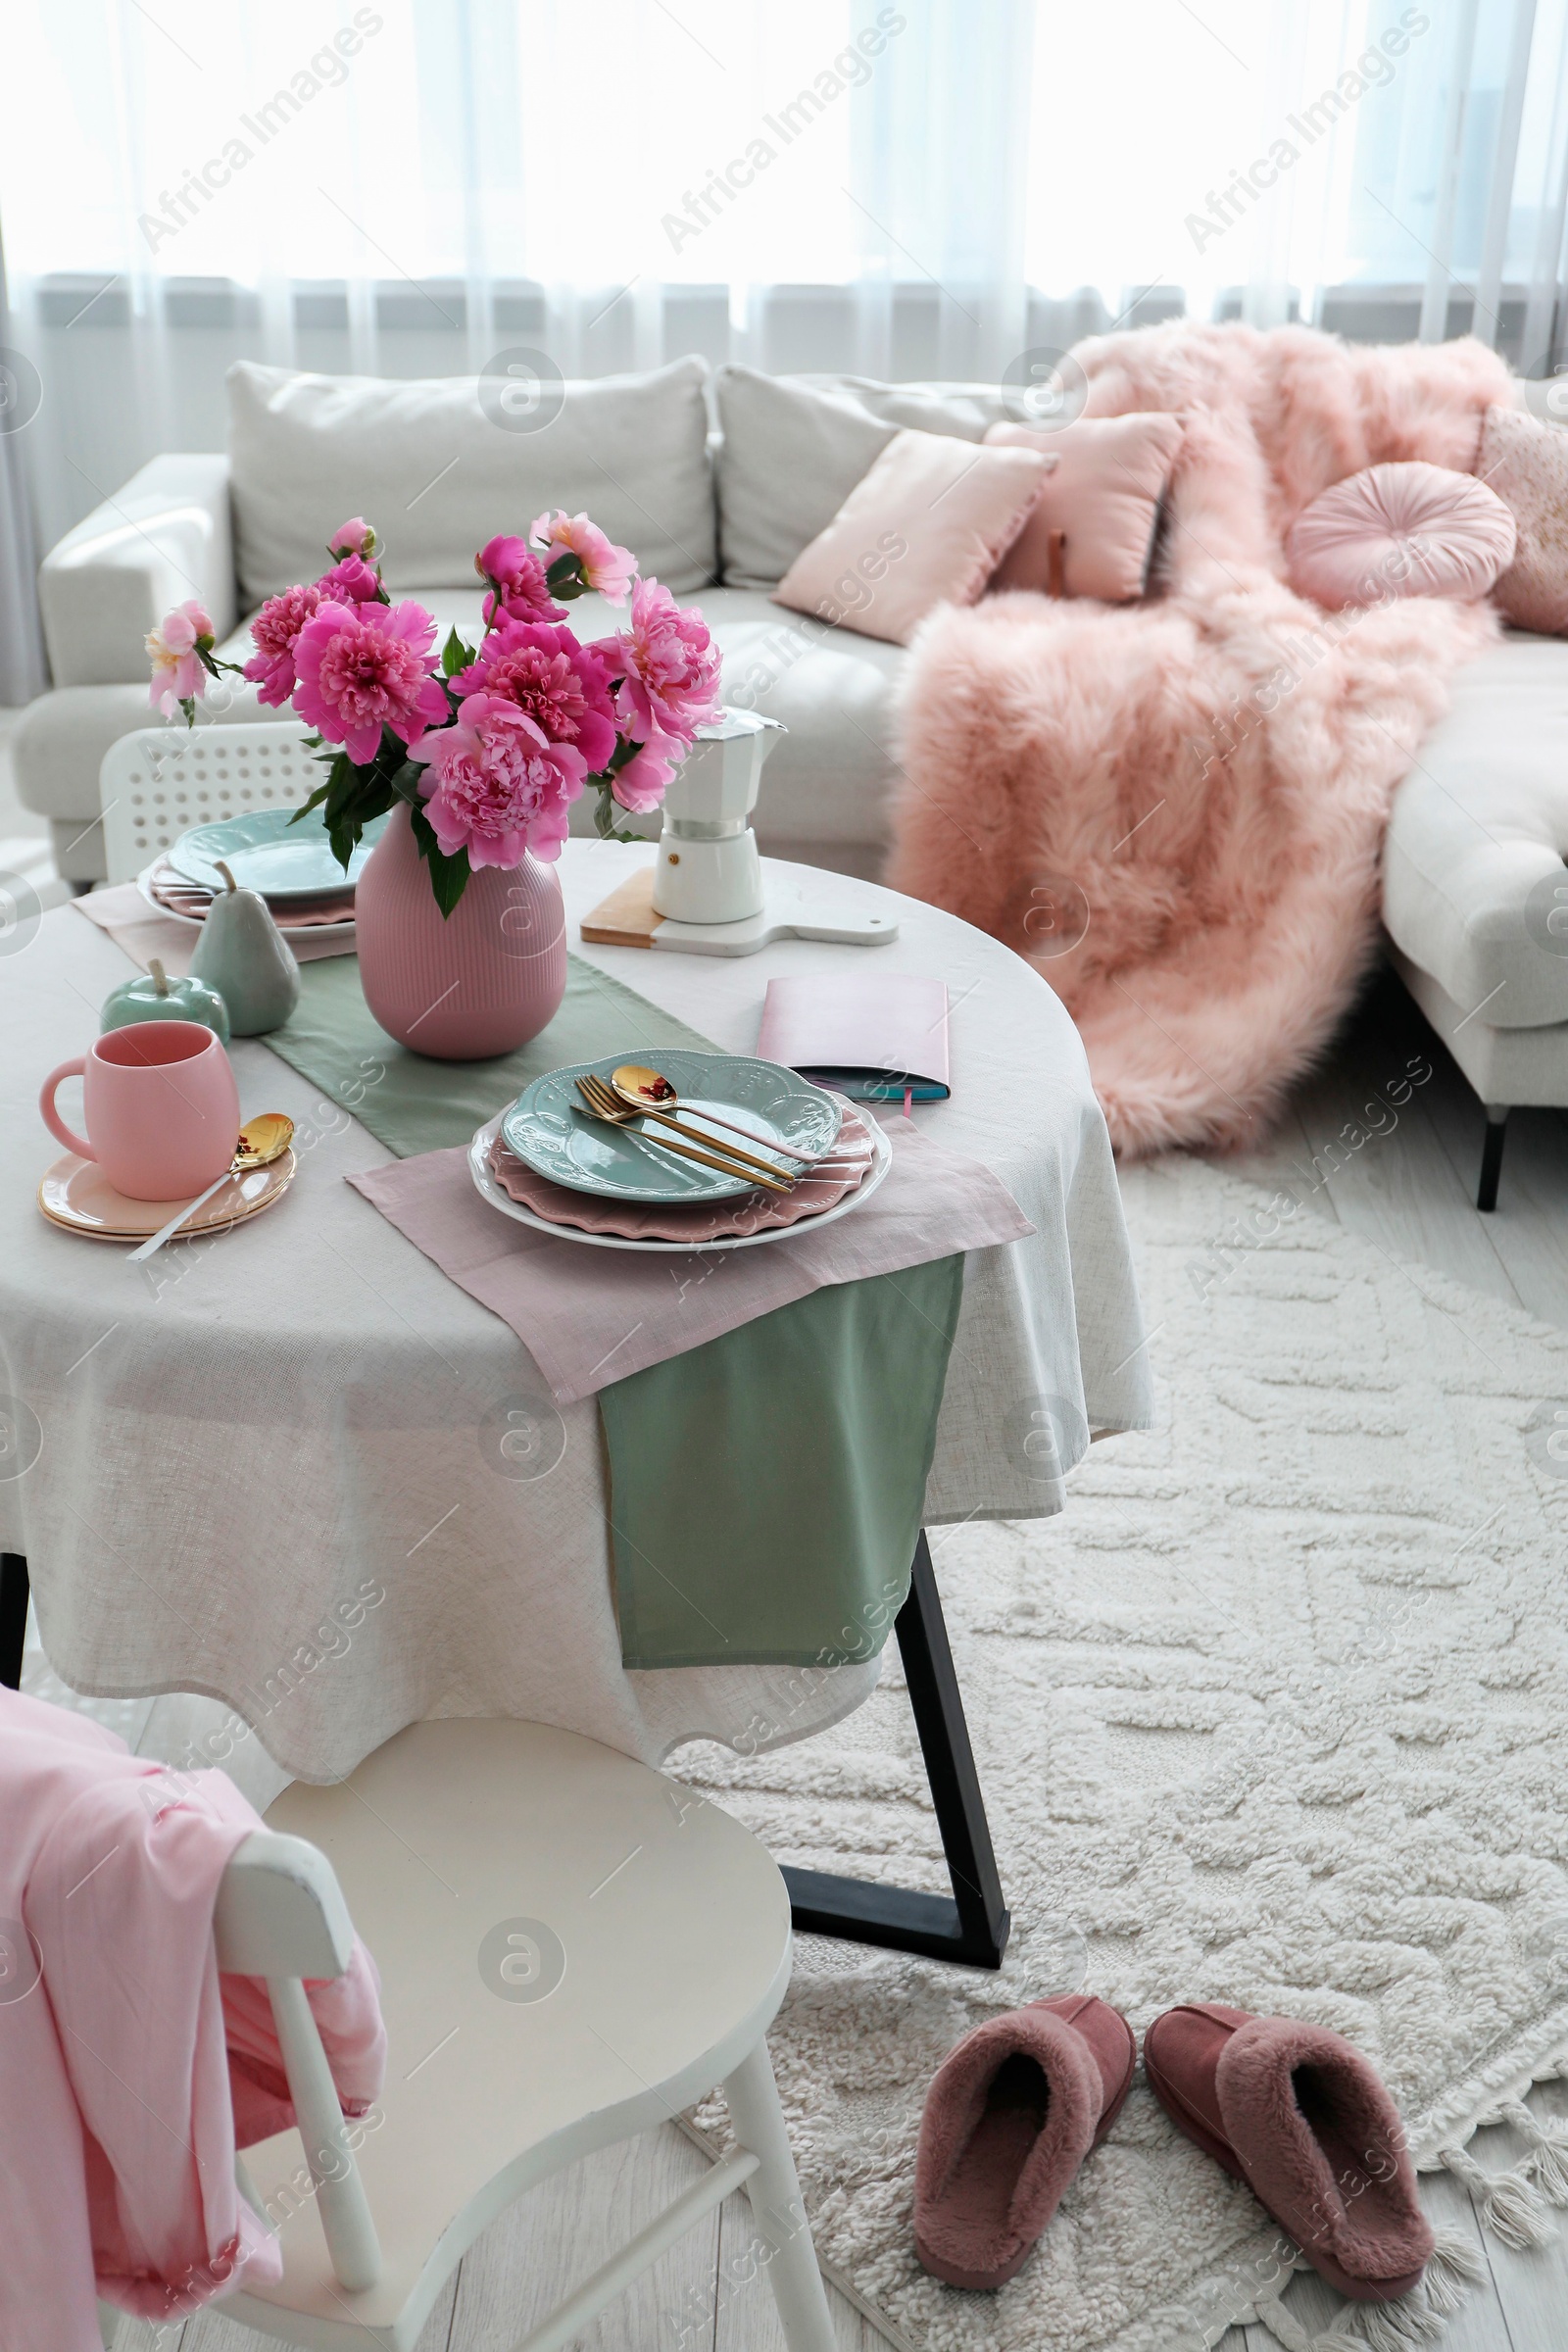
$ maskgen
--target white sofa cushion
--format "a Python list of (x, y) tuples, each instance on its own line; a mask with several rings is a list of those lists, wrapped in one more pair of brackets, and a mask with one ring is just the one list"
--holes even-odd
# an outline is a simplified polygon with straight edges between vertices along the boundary
[(1418, 763), (1396, 792), (1383, 856), (1384, 925), (1403, 954), (1435, 979), (1468, 1018), (1479, 1014), (1494, 1029), (1526, 1028), (1568, 1020), (1568, 923), (1544, 928), (1551, 896), (1568, 882), (1568, 641), (1513, 632), (1457, 673), (1448, 713), (1423, 745)]
[(401, 380), (302, 374), (242, 361), (228, 370), (230, 480), (242, 608), (325, 569), (325, 535), (350, 515), (365, 514), (382, 535), (389, 586), (458, 588), (472, 580), (474, 553), (497, 532), (520, 533), (547, 507), (588, 512), (612, 539), (633, 549), (643, 570), (686, 596), (716, 574), (715, 517), (707, 445), (706, 363), (694, 356), (648, 374), (567, 382), (558, 415), (534, 431), (508, 430), (483, 413), (472, 377)]
[(116, 495), (93, 510), (48, 552), (39, 569), (39, 599), (54, 684), (60, 688), (147, 680), (145, 638), (172, 606), (194, 595), (203, 599), (220, 636), (232, 626), (236, 611), (226, 466), (221, 456), (176, 453), (150, 460)]
[[(779, 719), (788, 731), (764, 765), (755, 826), (763, 849), (786, 857), (810, 847), (863, 852), (857, 866), (872, 866), (889, 840), (887, 802), (897, 772), (889, 747), (892, 690), (904, 661), (903, 649), (783, 612), (761, 592), (710, 588), (690, 598), (711, 630), (722, 655), (721, 692), (724, 700)], [(409, 590), (437, 619), (439, 645), (454, 624), (474, 644), (482, 627), (480, 591), (418, 587)], [(568, 624), (585, 643), (623, 626), (624, 612), (590, 595), (568, 607)], [(244, 661), (252, 650), (243, 625), (220, 651), (226, 660)], [(572, 833), (593, 833), (592, 804), (584, 799), (572, 810)], [(246, 689), (244, 707), (225, 711), (226, 717), (287, 715), (257, 710)], [(641, 829), (658, 834), (657, 816)]]
[(823, 531), (882, 450), (903, 426), (979, 441), (993, 422), (1027, 420), (1021, 395), (970, 385), (917, 384), (889, 385), (852, 376), (810, 375), (772, 377), (734, 364), (715, 370), (714, 391), (722, 440), (715, 456), (722, 577), (726, 587), (766, 588), (781, 580), (804, 548)]
[[(756, 824), (764, 850), (873, 873), (888, 839), (887, 803), (896, 770), (888, 745), (893, 688), (904, 657), (901, 649), (783, 613), (763, 593), (710, 588), (690, 599), (707, 618), (723, 655), (722, 691), (726, 699), (780, 719), (789, 731), (764, 767)], [(52, 817), (61, 871), (75, 880), (98, 880), (105, 872), (97, 779), (104, 753), (125, 731), (155, 723), (144, 683), (73, 687), (40, 697), (24, 712), (12, 745), (17, 777), (26, 806)], [(482, 624), (478, 584), (471, 589), (410, 588), (437, 619), (440, 642), (454, 624), (472, 642)], [(211, 689), (201, 724), (289, 718), (289, 711), (265, 709), (243, 680), (225, 679)], [(614, 631), (623, 615), (590, 596), (570, 607), (570, 623), (585, 640)], [(242, 663), (254, 650), (243, 622), (218, 649), (223, 659)], [(573, 833), (592, 833), (592, 806), (585, 801), (573, 809)], [(657, 816), (642, 828), (657, 833)]]

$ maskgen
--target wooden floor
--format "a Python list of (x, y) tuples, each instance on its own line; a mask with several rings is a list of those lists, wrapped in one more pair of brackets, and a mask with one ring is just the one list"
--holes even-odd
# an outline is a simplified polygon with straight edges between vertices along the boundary
[[(1302, 1086), (1269, 1147), (1231, 1166), (1283, 1188), (1385, 1250), (1439, 1268), (1488, 1294), (1568, 1328), (1568, 1116), (1545, 1112), (1516, 1112), (1510, 1128), (1497, 1211), (1484, 1218), (1472, 1207), (1484, 1120), (1467, 1085), (1392, 976), (1375, 986), (1324, 1071)], [(426, 2331), (419, 2352), (510, 2352), (539, 2316), (701, 2172), (705, 2159), (672, 2124), (638, 2144), (592, 2159), (527, 2197), (477, 2242)], [(748, 2256), (753, 2236), (744, 2198), (737, 2196), (668, 2255), (581, 2340), (598, 2352), (783, 2352), (766, 2279)], [(1449, 2328), (1441, 2352), (1560, 2352), (1568, 2343), (1568, 2243), (1516, 2255), (1480, 2231), (1466, 2188), (1445, 2174), (1423, 2183), (1433, 2220), (1470, 2234), (1489, 2272)], [(213, 2315), (163, 2334), (124, 2323), (116, 2352), (261, 2352), (266, 2340)], [(1339, 2300), (1310, 2274), (1293, 2282), (1286, 2305), (1310, 2333), (1326, 2326)], [(876, 2352), (882, 2338), (855, 2307), (829, 2287), (842, 2352)], [(1488, 2170), (1506, 2170), (1524, 2151), (1507, 2128), (1477, 2136), (1472, 2151)], [(1228, 2332), (1217, 2352), (1279, 2352), (1275, 2337), (1257, 2326)], [(1415, 1060), (1433, 1070), (1393, 1118), (1388, 1093)], [(1568, 2083), (1550, 2083), (1531, 2095), (1537, 2113), (1568, 2117)]]

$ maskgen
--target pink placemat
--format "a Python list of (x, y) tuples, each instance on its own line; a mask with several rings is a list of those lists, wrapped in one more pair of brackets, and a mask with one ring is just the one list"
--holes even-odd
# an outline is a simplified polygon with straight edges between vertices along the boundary
[(1024, 1238), (1035, 1230), (989, 1167), (942, 1149), (903, 1118), (886, 1123), (894, 1154), (889, 1175), (863, 1207), (814, 1233), (808, 1228), (759, 1248), (670, 1255), (619, 1251), (555, 1239), (514, 1223), (482, 1200), (469, 1177), (466, 1146), (424, 1153), (348, 1177), (350, 1183), (458, 1285), (509, 1324), (531, 1352), (560, 1403), (575, 1400), (822, 1288)]
[[(125, 954), (145, 969), (150, 957), (157, 956), (175, 977), (186, 974), (201, 935), (199, 930), (155, 913), (134, 884), (124, 884), (90, 893), (72, 902), (76, 910), (107, 933)], [(307, 933), (290, 931), (287, 935), (296, 959), (302, 962), (355, 952), (355, 942), (312, 939)]]

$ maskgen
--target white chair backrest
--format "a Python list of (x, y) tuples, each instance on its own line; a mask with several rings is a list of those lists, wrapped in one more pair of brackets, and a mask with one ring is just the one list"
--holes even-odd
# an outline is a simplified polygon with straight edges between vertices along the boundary
[(262, 1977), (267, 1982), (287, 2078), (333, 2269), (342, 2286), (356, 2292), (374, 2284), (382, 2267), (379, 2244), (329, 2068), (302, 1980), (337, 1977), (349, 1966), (355, 1936), (347, 1905), (330, 1865), (318, 1848), (300, 1838), (264, 1831), (252, 1834), (236, 1851), (224, 1873), (214, 1914), (215, 1942), (220, 1971)]
[(301, 806), (325, 778), (325, 769), (305, 744), (303, 723), (296, 719), (281, 723), (206, 724), (187, 731), (182, 724), (138, 729), (112, 744), (100, 766), (100, 798), (109, 882), (130, 881), (190, 827), (256, 808)]
[(333, 1978), (345, 1971), (352, 1953), (355, 1930), (332, 1867), (318, 1847), (296, 1837), (262, 1831), (253, 1833), (235, 1852), (221, 1882), (213, 1919), (220, 1970), (264, 1977)]

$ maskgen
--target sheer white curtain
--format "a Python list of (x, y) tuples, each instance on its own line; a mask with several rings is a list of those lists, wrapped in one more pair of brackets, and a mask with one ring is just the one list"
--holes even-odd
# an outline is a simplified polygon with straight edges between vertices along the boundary
[(31, 497), (24, 469), (23, 433), (33, 420), (41, 387), (24, 353), (16, 346), (7, 298), (4, 257), (0, 252), (0, 707), (24, 704), (44, 687), (45, 667), (41, 626), (32, 585), (37, 557)]
[[(1279, 308), (1289, 289), (1308, 318), (1349, 305), (1402, 304), (1411, 331), (1429, 343), (1468, 329), (1535, 374), (1548, 368), (1560, 331), (1565, 211), (1568, 194), (1568, 9), (1562, 0), (1456, 0), (1409, 7), (1400, 0), (1290, 13), (1269, 122), (1297, 154), (1260, 201), (1248, 295), (1249, 315)], [(1329, 32), (1336, 13), (1345, 26), (1337, 44)]]
[(466, 372), (520, 347), (572, 375), (647, 367), (690, 349), (761, 367), (996, 379), (1019, 357), (1127, 318), (1298, 317), (1372, 340), (1475, 330), (1534, 372), (1550, 372), (1562, 341), (1568, 0), (1129, 0), (1112, 10), (1040, 0), (230, 0), (202, 12), (123, 0), (10, 0), (0, 36), (0, 210), (12, 278), (12, 336), (43, 386), (36, 416), (20, 435), (45, 542), (159, 448), (221, 445), (223, 368), (239, 354), (289, 366), (405, 374)]

